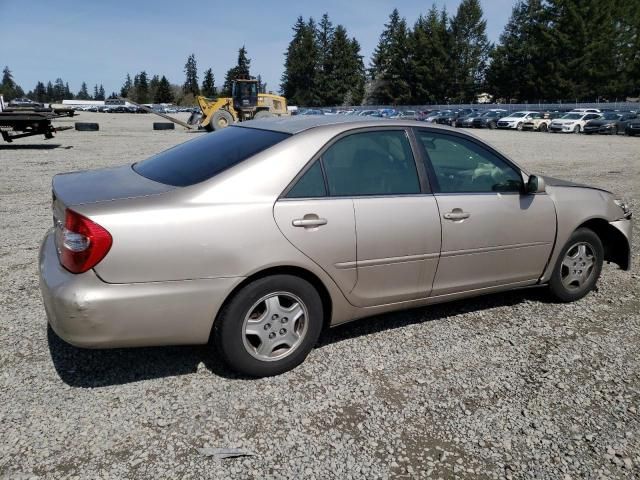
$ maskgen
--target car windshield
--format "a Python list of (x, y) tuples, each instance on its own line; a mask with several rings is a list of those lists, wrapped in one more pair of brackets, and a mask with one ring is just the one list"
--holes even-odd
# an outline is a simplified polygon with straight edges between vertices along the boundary
[(576, 120), (580, 120), (584, 115), (583, 113), (568, 113), (561, 118), (565, 119)]
[(211, 178), (217, 174), (288, 138), (289, 134), (272, 131), (241, 127), (230, 127), (204, 135), (202, 137), (186, 142), (164, 151), (144, 161), (134, 164), (133, 169), (139, 174), (154, 181), (179, 187), (193, 185)]
[(482, 116), (489, 117), (497, 117), (501, 112), (490, 111), (483, 114)]
[(521, 118), (527, 115), (527, 112), (516, 112), (509, 115), (509, 116), (513, 118)]
[(609, 112), (611, 113), (607, 113), (603, 114), (602, 118), (606, 120), (617, 120), (623, 117), (622, 116), (622, 115), (617, 113)]

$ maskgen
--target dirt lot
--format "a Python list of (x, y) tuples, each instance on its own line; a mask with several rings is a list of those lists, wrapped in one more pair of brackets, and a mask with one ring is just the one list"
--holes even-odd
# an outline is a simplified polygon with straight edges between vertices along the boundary
[[(205, 347), (88, 351), (73, 348), (48, 332), (37, 281), (38, 244), (51, 223), (50, 178), (58, 172), (116, 165), (135, 161), (200, 134), (182, 130), (153, 132), (150, 125), (158, 118), (147, 115), (85, 113), (75, 120), (100, 122), (100, 132), (65, 131), (49, 142), (36, 137), (0, 145), (0, 210), (2, 217), (0, 262), (0, 478), (451, 478), (640, 478), (640, 264), (636, 247), (631, 273), (606, 265), (597, 291), (573, 305), (552, 304), (541, 290), (520, 291), (367, 319), (329, 331), (301, 368), (276, 378), (249, 380), (234, 378)], [(476, 134), (490, 141), (533, 172), (600, 186), (625, 195), (637, 213), (640, 206), (640, 138), (475, 130)], [(238, 446), (255, 455), (221, 461), (205, 449)]]

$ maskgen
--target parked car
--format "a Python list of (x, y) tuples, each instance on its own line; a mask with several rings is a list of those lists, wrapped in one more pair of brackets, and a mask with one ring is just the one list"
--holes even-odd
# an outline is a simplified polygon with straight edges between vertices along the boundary
[(570, 111), (570, 112), (581, 113), (601, 113), (601, 110), (596, 108), (575, 108)]
[(595, 287), (604, 260), (628, 269), (630, 265), (631, 211), (610, 192), (528, 173), (505, 155), (471, 135), (418, 122), (320, 116), (296, 117), (277, 121), (257, 120), (198, 137), (133, 165), (56, 175), (52, 184), (53, 228), (46, 234), (39, 254), (40, 285), (49, 322), (54, 331), (70, 344), (91, 348), (207, 343), (211, 336), (221, 357), (234, 370), (252, 376), (275, 375), (294, 368), (304, 360), (325, 327), (376, 314), (521, 287), (546, 285), (554, 298), (565, 302), (578, 300)]
[(548, 131), (548, 128), (552, 120), (550, 113), (546, 112), (535, 112), (522, 124), (522, 130), (529, 130), (545, 132)]
[(602, 117), (586, 122), (583, 131), (586, 134), (599, 133), (606, 133), (611, 134), (624, 133), (627, 125), (629, 122), (638, 118), (635, 113), (619, 112), (606, 112), (601, 114)]
[(39, 108), (43, 108), (44, 105), (42, 103), (36, 102), (28, 98), (16, 98), (8, 102), (8, 107), (20, 107)]
[(507, 110), (497, 109), (493, 109), (484, 112), (479, 116), (475, 117), (472, 122), (472, 126), (475, 128), (486, 128), (493, 129), (497, 128), (497, 122), (508, 114)]
[(599, 118), (601, 115), (598, 113), (570, 112), (560, 118), (552, 121), (549, 127), (549, 131), (553, 133), (561, 132), (568, 133), (580, 133), (588, 121)]
[(637, 118), (637, 119), (629, 121), (626, 126), (625, 129), (625, 134), (631, 136), (640, 135), (640, 118)]
[(497, 127), (501, 129), (509, 129), (522, 130), (525, 122), (529, 120), (533, 120), (535, 118), (541, 118), (541, 114), (539, 112), (529, 111), (517, 111), (519, 112), (514, 112), (500, 119), (497, 123)]
[(298, 115), (304, 115), (302, 116), (311, 115), (324, 115), (323, 111), (319, 109), (303, 109), (298, 111)]
[(422, 120), (423, 121), (428, 123), (432, 123), (436, 122), (436, 119), (446, 111), (442, 110), (433, 110), (425, 116)]
[(457, 117), (457, 112), (453, 110), (446, 110), (441, 112), (441, 114), (435, 117), (432, 123), (437, 123), (443, 125), (450, 125), (454, 122)]
[(467, 113), (469, 114), (463, 116), (459, 116), (454, 122), (454, 126), (460, 128), (469, 128), (473, 126), (473, 119), (478, 116), (478, 112), (473, 112), (471, 113)]
[(393, 115), (388, 118), (399, 119), (415, 119), (417, 113), (413, 110), (406, 110), (404, 111), (400, 111)]

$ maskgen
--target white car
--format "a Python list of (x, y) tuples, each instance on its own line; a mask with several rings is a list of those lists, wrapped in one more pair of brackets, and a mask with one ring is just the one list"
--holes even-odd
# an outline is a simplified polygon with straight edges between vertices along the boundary
[(571, 113), (577, 112), (578, 113), (601, 113), (601, 110), (596, 108), (576, 108), (571, 110)]
[(542, 115), (538, 112), (530, 111), (519, 111), (511, 114), (506, 117), (501, 118), (497, 123), (497, 127), (503, 129), (511, 129), (522, 130), (524, 123), (534, 118), (538, 118)]
[(580, 133), (584, 128), (587, 121), (599, 118), (601, 115), (598, 113), (570, 112), (560, 118), (552, 121), (548, 130), (554, 133), (558, 132), (571, 133)]

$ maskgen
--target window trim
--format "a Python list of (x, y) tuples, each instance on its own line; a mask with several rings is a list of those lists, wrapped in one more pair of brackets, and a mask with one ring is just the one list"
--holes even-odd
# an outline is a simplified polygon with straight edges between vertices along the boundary
[[(285, 188), (279, 196), (277, 200), (291, 201), (356, 198), (386, 198), (416, 196), (432, 195), (433, 192), (428, 181), (425, 177), (427, 174), (424, 164), (419, 157), (419, 149), (417, 144), (412, 139), (413, 132), (411, 127), (390, 125), (388, 126), (362, 127), (350, 129), (342, 132), (331, 138), (305, 165)], [(333, 196), (330, 193), (323, 157), (326, 151), (343, 138), (356, 134), (374, 132), (380, 132), (383, 131), (403, 131), (407, 137), (417, 173), (420, 190), (418, 193), (404, 194), (381, 194), (359, 195)], [(302, 176), (313, 166), (316, 161), (320, 161), (325, 186), (326, 196), (322, 197), (309, 197), (287, 198), (289, 192)]]
[[(432, 182), (431, 188), (435, 195), (495, 195), (499, 193), (503, 195), (521, 195), (525, 193), (526, 183), (525, 177), (526, 173), (509, 159), (489, 145), (482, 142), (477, 139), (467, 135), (432, 128), (412, 127), (416, 140), (417, 146), (422, 152), (426, 161), (428, 173), (428, 177)], [(433, 134), (440, 135), (445, 138), (462, 139), (470, 142), (481, 148), (490, 152), (504, 162), (519, 175), (522, 181), (522, 187), (520, 191), (493, 192), (443, 192), (440, 187), (433, 164), (426, 148), (418, 139), (418, 133), (422, 131)]]

